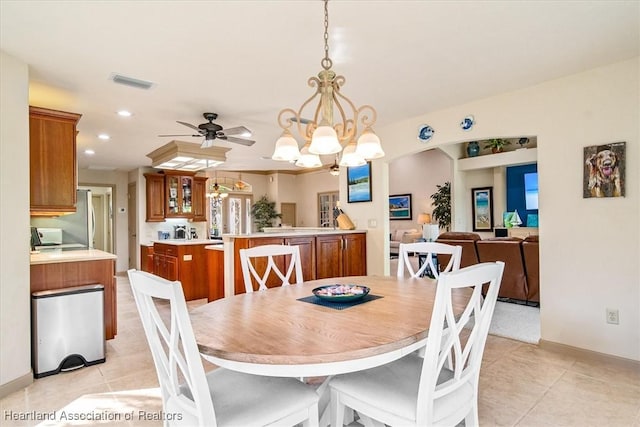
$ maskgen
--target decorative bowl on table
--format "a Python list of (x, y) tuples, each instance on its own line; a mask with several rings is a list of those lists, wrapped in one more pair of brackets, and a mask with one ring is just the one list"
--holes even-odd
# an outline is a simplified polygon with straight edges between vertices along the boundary
[(315, 296), (323, 300), (333, 302), (346, 302), (358, 300), (366, 296), (370, 292), (370, 288), (364, 286), (352, 284), (336, 284), (332, 285), (323, 286), (315, 288), (312, 292)]

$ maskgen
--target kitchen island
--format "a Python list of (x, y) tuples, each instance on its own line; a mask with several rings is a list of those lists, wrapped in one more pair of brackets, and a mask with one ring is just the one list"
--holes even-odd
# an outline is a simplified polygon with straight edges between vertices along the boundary
[[(236, 235), (227, 234), (223, 235), (224, 259), (224, 297), (246, 292), (245, 291), (239, 254), (239, 250), (262, 245), (274, 244), (283, 245), (297, 245), (300, 251), (304, 281), (334, 277), (355, 276), (362, 276), (367, 274), (366, 258), (366, 230), (346, 230), (326, 228), (266, 228), (266, 232)], [(276, 284), (276, 280), (268, 282), (266, 286), (272, 286)], [(283, 264), (289, 262), (283, 258), (279, 262)]]
[(61, 250), (35, 251), (30, 254), (30, 291), (34, 292), (94, 284), (102, 284), (104, 288), (104, 315), (105, 339), (113, 339), (117, 333), (117, 307), (115, 269), (115, 262), (117, 258), (114, 254), (94, 249), (76, 250), (65, 251)]

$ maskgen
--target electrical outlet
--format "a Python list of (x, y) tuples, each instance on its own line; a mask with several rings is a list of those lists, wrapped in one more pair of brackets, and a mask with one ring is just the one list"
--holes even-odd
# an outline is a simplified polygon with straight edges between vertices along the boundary
[(606, 322), (609, 324), (619, 324), (619, 312), (617, 309), (613, 309), (607, 308), (606, 311)]

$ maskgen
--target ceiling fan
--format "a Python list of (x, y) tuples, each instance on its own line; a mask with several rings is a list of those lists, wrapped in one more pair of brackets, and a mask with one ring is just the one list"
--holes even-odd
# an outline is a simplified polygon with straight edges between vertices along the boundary
[[(202, 115), (208, 122), (197, 126), (181, 121), (176, 122), (195, 130), (199, 134), (173, 135), (158, 135), (161, 137), (178, 137), (183, 136), (202, 137), (206, 137), (200, 148), (208, 148), (213, 146), (215, 139), (241, 144), (247, 146), (253, 145), (256, 141), (244, 138), (251, 136), (251, 132), (248, 128), (241, 126), (225, 129), (212, 121), (217, 118), (218, 114), (206, 112)], [(236, 137), (241, 136), (242, 138)]]

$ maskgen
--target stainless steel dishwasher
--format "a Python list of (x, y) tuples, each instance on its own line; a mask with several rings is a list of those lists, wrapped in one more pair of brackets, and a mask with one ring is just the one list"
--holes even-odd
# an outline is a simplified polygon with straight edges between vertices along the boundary
[(104, 298), (104, 285), (94, 284), (32, 293), (32, 362), (35, 378), (38, 378), (95, 364), (105, 362)]

